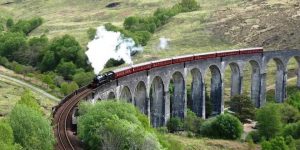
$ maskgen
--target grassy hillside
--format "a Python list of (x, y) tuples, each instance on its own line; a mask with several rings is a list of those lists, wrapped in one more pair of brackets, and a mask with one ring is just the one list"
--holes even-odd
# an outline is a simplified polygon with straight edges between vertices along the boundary
[[(197, 0), (201, 7), (198, 11), (186, 13), (182, 13), (174, 17), (165, 25), (157, 30), (152, 37), (145, 49), (143, 53), (136, 55), (133, 59), (135, 63), (180, 55), (244, 47), (263, 46), (268, 50), (273, 49), (299, 48), (298, 42), (300, 38), (297, 33), (299, 32), (300, 15), (297, 10), (300, 5), (296, 0), (256, 0), (252, 1), (232, 0)], [(74, 35), (84, 48), (89, 41), (86, 33), (87, 29), (91, 27), (95, 28), (109, 22), (121, 27), (124, 20), (127, 16), (138, 15), (144, 16), (151, 15), (158, 7), (170, 7), (179, 2), (181, 0), (120, 0), (120, 5), (114, 8), (106, 8), (105, 6), (113, 1), (105, 0), (59, 0), (43, 1), (37, 0), (23, 1), (16, 3), (4, 4), (10, 0), (0, 0), (0, 20), (4, 20), (9, 17), (16, 19), (27, 19), (36, 16), (41, 16), (46, 21), (43, 25), (32, 32), (30, 36), (37, 36), (44, 34), (51, 38), (67, 34)], [(270, 62), (268, 69), (268, 77), (267, 86), (273, 85), (275, 80), (274, 76), (276, 67), (274, 62)], [(170, 38), (170, 47), (166, 50), (158, 50), (158, 45), (160, 37)], [(246, 92), (250, 89), (250, 65), (245, 71), (245, 77), (244, 88)], [(289, 77), (295, 77), (296, 64), (294, 59), (289, 65), (290, 73)], [(226, 89), (225, 96), (229, 97), (230, 78), (226, 77), (225, 85)], [(230, 69), (228, 66), (226, 76), (230, 77)]]
[[(12, 82), (2, 78), (0, 78), (0, 118), (7, 115), (12, 109), (17, 102), (18, 101), (20, 100), (21, 96), (25, 90), (31, 90), (26, 88), (25, 88), (21, 85), (17, 83), (12, 83)], [(56, 105), (57, 102), (52, 101), (54, 100), (49, 100), (49, 99), (43, 96), (38, 93), (32, 92), (33, 93), (35, 98), (39, 101), (40, 104), (43, 108), (44, 112), (48, 117), (51, 112), (51, 110), (52, 106)]]

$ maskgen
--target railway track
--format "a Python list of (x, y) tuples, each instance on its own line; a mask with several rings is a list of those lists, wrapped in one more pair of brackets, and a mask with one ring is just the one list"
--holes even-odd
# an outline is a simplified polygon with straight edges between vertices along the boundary
[(72, 109), (77, 105), (80, 100), (90, 94), (93, 90), (85, 87), (76, 91), (68, 96), (64, 99), (62, 101), (56, 108), (56, 110), (54, 110), (53, 115), (54, 132), (56, 139), (57, 139), (55, 147), (56, 150), (78, 150), (83, 149), (81, 141), (76, 137), (71, 130)]

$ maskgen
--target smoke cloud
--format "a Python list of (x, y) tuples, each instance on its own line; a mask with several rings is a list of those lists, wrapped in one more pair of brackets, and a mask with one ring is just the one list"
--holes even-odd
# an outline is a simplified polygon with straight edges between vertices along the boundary
[(169, 43), (170, 39), (164, 37), (160, 37), (162, 38), (159, 38), (159, 49), (164, 50), (168, 48), (169, 47)]
[(92, 41), (88, 43), (87, 48), (88, 46), (88, 51), (86, 51), (86, 54), (92, 67), (94, 68), (94, 73), (97, 74), (103, 69), (107, 61), (112, 58), (116, 60), (120, 60), (122, 59), (128, 64), (132, 64), (131, 55), (137, 52), (143, 51), (143, 48), (140, 46), (136, 46), (134, 41), (130, 38), (126, 38), (119, 32), (107, 31), (104, 26), (101, 26), (97, 28), (97, 32), (95, 37)]

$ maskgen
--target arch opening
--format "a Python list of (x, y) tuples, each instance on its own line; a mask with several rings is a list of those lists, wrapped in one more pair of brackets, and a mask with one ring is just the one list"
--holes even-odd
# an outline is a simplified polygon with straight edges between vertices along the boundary
[(165, 117), (165, 107), (164, 90), (164, 86), (163, 82), (161, 78), (157, 76), (153, 79), (150, 90), (150, 120), (153, 127), (160, 127), (164, 125), (165, 120), (164, 115)]
[(267, 94), (267, 101), (274, 101), (280, 103), (284, 101), (286, 95), (285, 86), (285, 67), (283, 63), (280, 59), (276, 58), (274, 58), (268, 62), (267, 65), (267, 88), (266, 86)]
[(126, 86), (125, 86), (122, 91), (121, 93), (120, 100), (122, 100), (128, 102), (132, 102), (132, 95), (130, 89)]
[(202, 75), (200, 71), (200, 70), (195, 68), (191, 70), (187, 78), (187, 84), (188, 82), (187, 89), (187, 107), (192, 111), (199, 117), (203, 117), (203, 93), (204, 95), (203, 89), (204, 85), (203, 87)]
[(260, 68), (259, 63), (253, 60), (249, 60), (244, 66), (243, 71), (243, 85), (242, 94), (245, 95), (249, 96), (256, 108), (260, 107), (260, 87), (261, 81), (260, 72)]
[(180, 72), (175, 72), (172, 76), (172, 78), (169, 85), (170, 101), (170, 107), (171, 117), (178, 117), (182, 119), (184, 118), (185, 104), (185, 82), (183, 76)]
[[(231, 98), (232, 97), (236, 95), (240, 95), (241, 94), (242, 86), (242, 82), (240, 69), (238, 64), (233, 62), (232, 63), (228, 63), (230, 64), (226, 67), (224, 74), (225, 74), (224, 83), (224, 99), (229, 101)], [(227, 77), (231, 76), (230, 77), (230, 78)]]
[(134, 99), (134, 103), (137, 108), (143, 113), (147, 115), (147, 99), (146, 101), (147, 97), (146, 86), (144, 82), (140, 81), (137, 86), (135, 90)]
[[(206, 83), (205, 98), (205, 108), (206, 118), (208, 117), (217, 115), (221, 113), (222, 111), (223, 104), (222, 97), (222, 82), (220, 69), (215, 65), (213, 65), (209, 67), (209, 71), (207, 71), (205, 80), (207, 84)], [(207, 81), (207, 76), (210, 79), (208, 80)]]
[(110, 92), (108, 95), (108, 98), (106, 99), (112, 100), (110, 99), (115, 99), (115, 95), (114, 92)]

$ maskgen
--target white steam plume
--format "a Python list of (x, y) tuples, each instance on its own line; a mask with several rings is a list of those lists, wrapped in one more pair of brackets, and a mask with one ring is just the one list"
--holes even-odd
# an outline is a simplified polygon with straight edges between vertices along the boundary
[(160, 37), (162, 38), (159, 38), (159, 49), (164, 50), (168, 48), (169, 47), (169, 43), (170, 39), (164, 37)]
[(131, 54), (137, 52), (137, 51), (141, 51), (144, 49), (140, 46), (135, 46), (135, 42), (130, 38), (124, 38), (122, 34), (119, 32), (107, 31), (104, 26), (101, 26), (97, 28), (97, 32), (95, 37), (92, 41), (88, 43), (88, 51), (86, 51), (86, 54), (92, 67), (94, 68), (94, 73), (97, 74), (103, 69), (107, 61), (111, 58), (118, 60), (124, 59), (123, 60), (128, 64), (132, 64), (131, 55)]

